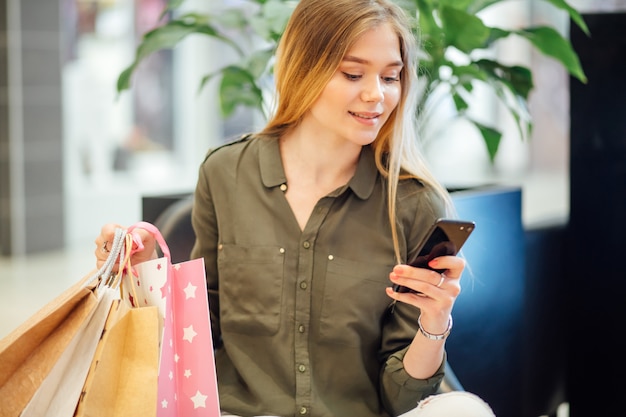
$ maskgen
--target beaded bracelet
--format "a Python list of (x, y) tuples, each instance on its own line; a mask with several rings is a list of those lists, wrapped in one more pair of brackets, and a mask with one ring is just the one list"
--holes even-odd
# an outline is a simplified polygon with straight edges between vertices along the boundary
[(448, 320), (448, 324), (446, 330), (441, 334), (433, 334), (426, 331), (423, 327), (421, 323), (421, 316), (422, 315), (418, 316), (418, 324), (420, 332), (427, 338), (431, 340), (443, 340), (449, 335), (452, 328), (453, 324), (452, 316), (450, 315)]

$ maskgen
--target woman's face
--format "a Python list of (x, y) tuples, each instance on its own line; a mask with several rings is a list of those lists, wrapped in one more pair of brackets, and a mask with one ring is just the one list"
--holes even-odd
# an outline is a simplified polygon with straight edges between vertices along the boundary
[(363, 34), (346, 54), (335, 73), (303, 120), (305, 126), (313, 127), (315, 135), (324, 135), (329, 139), (350, 141), (361, 146), (373, 143), (379, 131), (399, 102), (401, 91), (400, 75), (403, 65), (400, 52), (400, 45), (398, 37), (389, 24), (384, 24)]

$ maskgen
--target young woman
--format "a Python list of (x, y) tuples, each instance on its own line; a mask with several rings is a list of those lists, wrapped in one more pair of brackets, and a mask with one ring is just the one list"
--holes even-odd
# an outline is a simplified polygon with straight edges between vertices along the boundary
[[(191, 256), (205, 259), (221, 408), (237, 416), (396, 416), (416, 408), (419, 401), (435, 393), (443, 377), (446, 338), (452, 326), (451, 311), (460, 290), (459, 279), (465, 266), (463, 259), (453, 256), (438, 257), (429, 266), (446, 271), (442, 274), (405, 265), (431, 224), (438, 218), (454, 215), (448, 194), (427, 169), (419, 151), (415, 125), (416, 45), (403, 11), (389, 0), (300, 0), (279, 44), (276, 66), (276, 110), (264, 130), (209, 152), (200, 168), (192, 215), (196, 241)], [(107, 257), (100, 249), (112, 238), (115, 224), (106, 225), (96, 241), (100, 263)], [(154, 256), (154, 241), (146, 232), (143, 236), (145, 250), (134, 255), (134, 264)], [(399, 284), (422, 293), (395, 293), (391, 284)]]

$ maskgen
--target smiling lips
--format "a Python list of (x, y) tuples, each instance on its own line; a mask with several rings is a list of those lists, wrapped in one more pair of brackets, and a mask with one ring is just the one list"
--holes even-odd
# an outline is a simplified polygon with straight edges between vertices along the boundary
[(361, 121), (372, 122), (376, 121), (381, 115), (381, 113), (374, 113), (370, 112), (358, 113), (349, 111), (349, 114)]

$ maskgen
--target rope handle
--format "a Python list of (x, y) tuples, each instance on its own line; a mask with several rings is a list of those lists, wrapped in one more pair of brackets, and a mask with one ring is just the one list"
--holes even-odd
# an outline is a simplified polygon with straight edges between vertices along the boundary
[(107, 282), (110, 278), (112, 274), (112, 270), (114, 266), (124, 249), (124, 245), (126, 237), (126, 231), (122, 228), (116, 228), (114, 237), (109, 254), (103, 265), (86, 281), (85, 286), (87, 286), (98, 279), (104, 276), (103, 282)]

